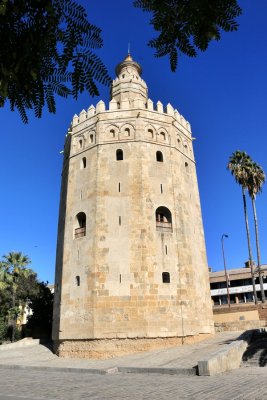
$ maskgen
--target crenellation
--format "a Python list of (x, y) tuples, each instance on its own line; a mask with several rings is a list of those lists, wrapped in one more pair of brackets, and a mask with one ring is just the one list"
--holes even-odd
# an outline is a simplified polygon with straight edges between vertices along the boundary
[(163, 105), (159, 100), (156, 104), (156, 109), (159, 113), (163, 113), (164, 112), (163, 107)]
[(73, 117), (72, 121), (72, 125), (73, 127), (77, 125), (79, 122), (79, 118), (77, 114), (76, 113)]
[(105, 104), (101, 99), (96, 105), (96, 113), (104, 112), (105, 110)]
[(187, 130), (191, 133), (191, 126), (189, 122), (187, 120), (186, 122), (186, 126)]
[(84, 122), (87, 117), (86, 111), (84, 109), (80, 112), (79, 117), (79, 123)]
[(154, 105), (152, 100), (150, 99), (148, 99), (147, 104), (147, 108), (148, 110), (153, 111), (154, 109)]
[(176, 108), (174, 111), (174, 117), (180, 124), (180, 114)]
[(174, 116), (174, 109), (170, 103), (168, 103), (166, 107), (166, 111), (168, 115)]
[(95, 107), (92, 105), (91, 104), (87, 111), (87, 114), (88, 118), (89, 118), (95, 115), (96, 111)]
[(109, 110), (112, 111), (117, 110), (118, 108), (117, 101), (115, 99), (111, 99), (109, 103)]

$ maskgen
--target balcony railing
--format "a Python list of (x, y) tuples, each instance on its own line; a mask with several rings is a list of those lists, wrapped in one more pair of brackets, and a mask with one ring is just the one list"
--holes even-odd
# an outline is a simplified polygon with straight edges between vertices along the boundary
[(79, 228), (75, 229), (75, 238), (79, 238), (85, 236), (86, 234), (86, 227), (81, 227), (83, 228)]
[(156, 230), (158, 231), (167, 232), (171, 232), (173, 231), (172, 227), (172, 223), (171, 222), (157, 221), (156, 222)]

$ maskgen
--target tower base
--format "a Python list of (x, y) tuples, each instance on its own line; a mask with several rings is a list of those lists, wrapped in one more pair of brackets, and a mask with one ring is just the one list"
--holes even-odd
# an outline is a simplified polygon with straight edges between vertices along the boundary
[(162, 348), (166, 348), (183, 345), (184, 344), (194, 344), (212, 336), (212, 334), (208, 334), (206, 333), (193, 336), (179, 337), (156, 338), (116, 339), (102, 339), (60, 340), (54, 341), (54, 349), (56, 354), (60, 357), (67, 358), (104, 359), (108, 359), (120, 356), (158, 349)]

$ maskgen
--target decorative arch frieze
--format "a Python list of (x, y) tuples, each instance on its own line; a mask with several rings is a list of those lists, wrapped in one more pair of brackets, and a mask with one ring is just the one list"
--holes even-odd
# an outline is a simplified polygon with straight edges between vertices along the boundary
[(126, 123), (121, 126), (119, 134), (119, 138), (122, 140), (126, 139), (130, 139), (134, 138), (135, 129), (134, 125), (133, 125), (129, 123)]
[(118, 126), (114, 124), (111, 124), (107, 126), (105, 130), (105, 140), (109, 141), (112, 140), (117, 140), (119, 136), (119, 128)]
[(150, 140), (155, 140), (156, 142), (156, 132), (157, 134), (156, 128), (152, 125), (150, 124), (145, 127), (145, 139)]
[(159, 129), (158, 127), (157, 137), (157, 141), (164, 143), (168, 143), (168, 144), (170, 143), (169, 136), (169, 135), (166, 129), (162, 127), (160, 127)]

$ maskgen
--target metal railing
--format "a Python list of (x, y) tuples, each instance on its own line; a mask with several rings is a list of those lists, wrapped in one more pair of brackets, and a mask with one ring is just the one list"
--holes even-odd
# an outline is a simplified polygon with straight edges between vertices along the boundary
[(79, 238), (85, 236), (86, 234), (86, 227), (81, 227), (83, 228), (79, 228), (75, 229), (75, 238)]
[(157, 221), (156, 222), (156, 230), (166, 232), (171, 232), (173, 231), (172, 227), (172, 223), (171, 222)]

